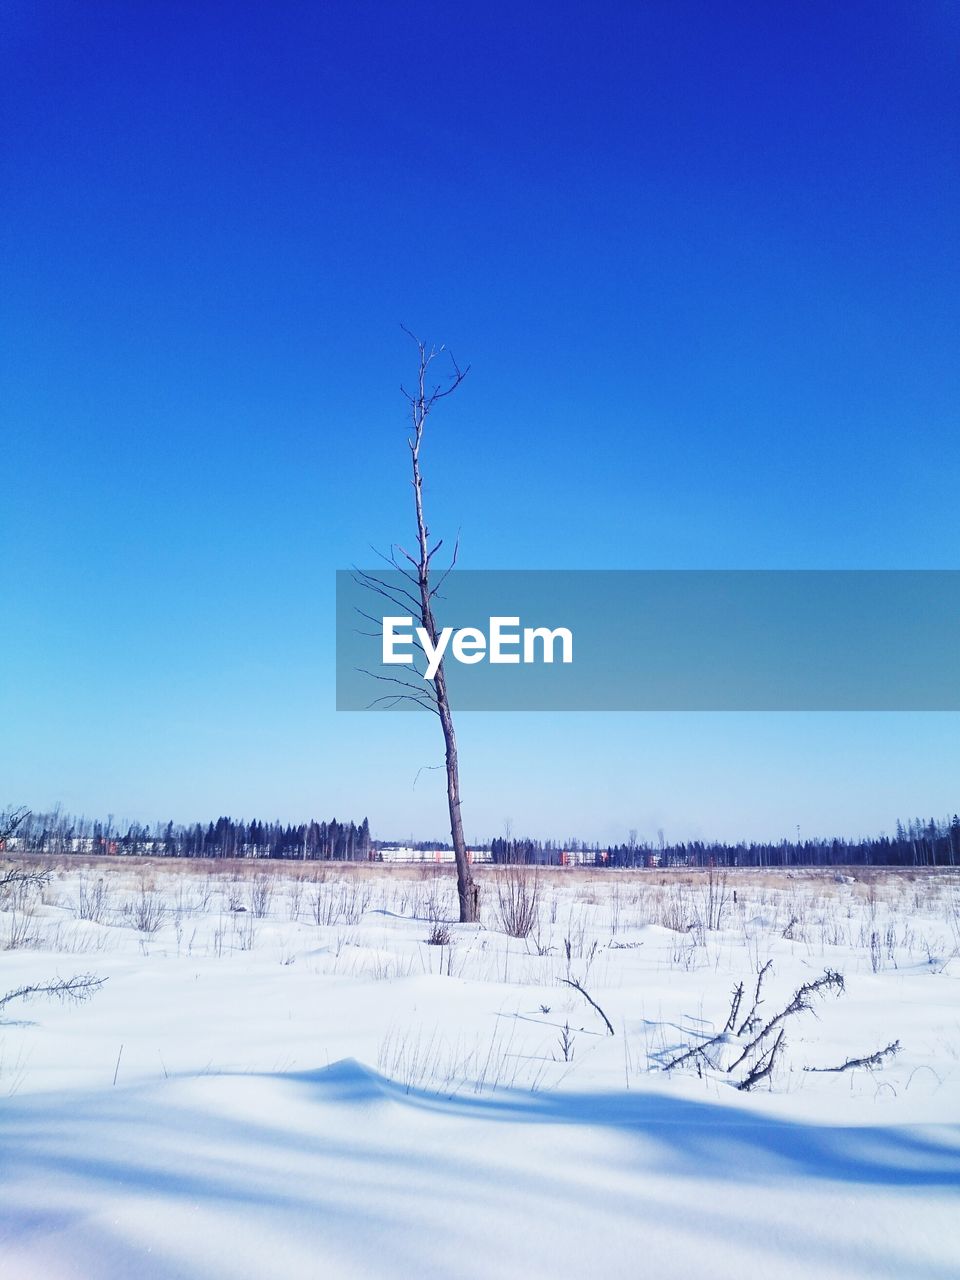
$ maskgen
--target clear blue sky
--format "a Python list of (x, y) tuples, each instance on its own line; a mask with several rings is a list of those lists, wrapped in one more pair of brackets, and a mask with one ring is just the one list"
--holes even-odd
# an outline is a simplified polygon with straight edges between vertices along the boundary
[[(444, 831), (441, 774), (415, 772), (442, 759), (432, 719), (333, 712), (333, 572), (410, 533), (401, 379), (411, 371), (401, 320), (474, 366), (465, 385), (437, 419), (425, 456), (434, 529), (461, 532), (465, 567), (960, 567), (957, 513), (960, 283), (958, 120), (960, 10), (944, 3), (510, 5), (29, 3), (3, 5), (0, 61), (2, 540), (4, 622), (0, 636), (0, 801), (146, 818), (369, 816), (376, 834), (429, 836)], [(464, 813), (469, 838), (513, 831), (619, 839), (628, 832), (726, 836), (890, 830), (896, 818), (960, 808), (956, 715), (461, 716)]]

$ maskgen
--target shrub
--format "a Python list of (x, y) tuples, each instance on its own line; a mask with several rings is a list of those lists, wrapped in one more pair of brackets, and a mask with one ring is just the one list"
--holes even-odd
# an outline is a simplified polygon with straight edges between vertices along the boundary
[(496, 915), (497, 923), (502, 932), (517, 938), (526, 938), (538, 924), (541, 883), (538, 869), (513, 863), (499, 870), (496, 877), (497, 896)]

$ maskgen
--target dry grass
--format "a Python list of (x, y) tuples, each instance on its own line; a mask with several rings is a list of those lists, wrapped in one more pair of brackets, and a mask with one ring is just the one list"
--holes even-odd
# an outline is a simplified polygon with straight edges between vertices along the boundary
[[(843, 889), (867, 897), (872, 886), (927, 884), (932, 881), (960, 882), (960, 868), (936, 867), (869, 867), (859, 866), (772, 868), (623, 868), (537, 866), (536, 870), (547, 890), (553, 885), (583, 886), (579, 899), (590, 902), (614, 883), (651, 887), (698, 886), (708, 882), (711, 874), (727, 876), (731, 890), (741, 885), (756, 889), (786, 889), (791, 883), (816, 884), (821, 892), (835, 895)], [(327, 875), (348, 878), (389, 877), (396, 880), (418, 883), (456, 881), (455, 866), (445, 863), (393, 863), (287, 859), (226, 859), (88, 855), (7, 855), (4, 865), (38, 868), (58, 875), (71, 871), (83, 871), (91, 875), (128, 870), (150, 890), (161, 880), (172, 876), (209, 874), (249, 882), (265, 876), (287, 879), (292, 875), (304, 875), (310, 880)], [(490, 864), (477, 864), (472, 868), (475, 879), (495, 891), (496, 879), (503, 868)]]

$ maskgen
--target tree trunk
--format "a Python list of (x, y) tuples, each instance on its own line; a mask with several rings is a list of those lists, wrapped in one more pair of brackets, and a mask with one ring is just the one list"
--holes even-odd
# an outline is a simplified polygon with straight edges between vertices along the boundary
[[(429, 530), (424, 516), (420, 451), (425, 421), (436, 400), (455, 390), (465, 375), (454, 365), (457, 374), (448, 388), (428, 393), (426, 389), (427, 367), (438, 352), (432, 350), (428, 353), (424, 344), (416, 339), (419, 352), (418, 386), (416, 395), (410, 397), (414, 433), (408, 442), (411, 453), (419, 555), (415, 561), (420, 600), (421, 623), (435, 647), (437, 640), (437, 628), (432, 607), (433, 592), (430, 585), (430, 565), (439, 543), (431, 550), (429, 546)], [(444, 666), (441, 660), (433, 682), (433, 693), (444, 737), (449, 819), (457, 872), (460, 923), (475, 923), (478, 916), (478, 888), (472, 877), (462, 824), (457, 743), (446, 684)]]
[[(435, 698), (445, 744), (445, 762), (450, 829), (457, 871), (460, 923), (474, 923), (478, 913), (478, 890), (472, 877), (463, 830), (460, 795), (459, 766), (456, 738), (442, 660), (433, 681)], [(430, 552), (428, 546), (428, 531), (424, 517), (422, 499), (422, 480), (419, 463), (419, 451), (422, 417), (416, 437), (411, 444), (420, 554), (418, 572), (421, 606), (421, 624), (427, 632), (433, 645), (437, 644), (437, 628), (433, 612), (429, 573)]]

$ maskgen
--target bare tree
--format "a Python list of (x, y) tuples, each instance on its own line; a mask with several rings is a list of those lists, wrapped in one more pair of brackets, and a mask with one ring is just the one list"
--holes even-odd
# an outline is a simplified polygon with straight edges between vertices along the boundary
[[(437, 403), (458, 389), (470, 368), (461, 369), (447, 352), (452, 369), (445, 382), (432, 384), (430, 366), (445, 353), (445, 347), (431, 347), (404, 328), (416, 345), (418, 354), (417, 382), (413, 393), (401, 388), (409, 406), (413, 434), (407, 437), (411, 460), (417, 532), (417, 554), (412, 554), (399, 545), (391, 547), (389, 555), (383, 557), (406, 581), (408, 586), (358, 570), (357, 581), (407, 612), (415, 612), (432, 645), (436, 646), (439, 632), (433, 604), (443, 580), (456, 564), (460, 540), (458, 536), (449, 564), (439, 574), (433, 575), (433, 562), (443, 543), (442, 538), (430, 545), (430, 531), (424, 509), (421, 453), (426, 422)], [(377, 679), (403, 688), (406, 692), (386, 694), (379, 702), (410, 701), (435, 713), (440, 720), (444, 743), (449, 819), (457, 872), (460, 922), (474, 923), (478, 916), (478, 888), (471, 874), (462, 824), (458, 750), (443, 661), (441, 659), (433, 680), (416, 683), (396, 677), (376, 675)], [(371, 619), (378, 627), (382, 620)]]
[(8, 809), (0, 813), (0, 851), (4, 846), (6, 841), (12, 837), (25, 819), (29, 816), (29, 811), (23, 806), (16, 808)]

